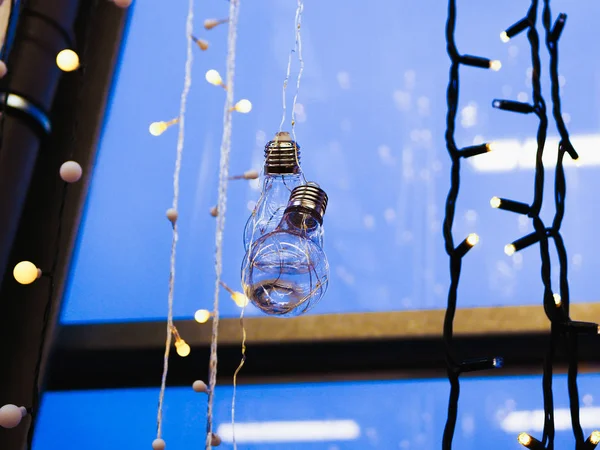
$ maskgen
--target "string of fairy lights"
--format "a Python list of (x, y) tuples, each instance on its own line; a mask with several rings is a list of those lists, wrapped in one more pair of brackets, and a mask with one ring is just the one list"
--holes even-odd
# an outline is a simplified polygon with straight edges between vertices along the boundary
[[(531, 204), (493, 196), (490, 203), (493, 208), (501, 209), (530, 217), (535, 231), (505, 246), (505, 253), (509, 256), (534, 244), (540, 244), (542, 282), (544, 286), (543, 303), (545, 312), (550, 322), (550, 344), (543, 367), (544, 426), (542, 440), (537, 439), (526, 432), (518, 434), (518, 442), (528, 448), (553, 450), (555, 430), (552, 382), (553, 364), (557, 344), (561, 336), (567, 342), (569, 361), (568, 382), (571, 416), (576, 450), (592, 450), (600, 443), (600, 432), (594, 430), (585, 441), (580, 421), (577, 381), (577, 334), (600, 334), (600, 326), (595, 323), (574, 321), (569, 318), (569, 288), (567, 274), (567, 254), (560, 230), (565, 211), (566, 182), (563, 163), (565, 152), (574, 160), (578, 155), (569, 139), (569, 135), (562, 117), (558, 68), (558, 42), (566, 21), (566, 14), (560, 14), (552, 26), (550, 0), (544, 0), (543, 19), (546, 45), (550, 55), (550, 75), (554, 118), (560, 137), (555, 173), (555, 214), (551, 228), (546, 226), (540, 216), (544, 191), (544, 176), (543, 155), (548, 125), (546, 106), (541, 89), (541, 73), (540, 44), (536, 24), (539, 2), (532, 0), (526, 16), (501, 33), (500, 38), (504, 43), (526, 31), (531, 50), (532, 103), (497, 98), (491, 103), (494, 108), (521, 114), (535, 114), (538, 118), (536, 164), (534, 180), (534, 196)], [(448, 53), (452, 62), (447, 94), (448, 106), (446, 138), (448, 151), (452, 161), (451, 185), (446, 204), (446, 214), (443, 231), (447, 252), (450, 256), (451, 280), (444, 326), (444, 336), (450, 385), (450, 395), (447, 420), (442, 445), (443, 450), (451, 449), (457, 417), (459, 393), (459, 375), (466, 370), (480, 370), (501, 367), (501, 358), (483, 358), (476, 361), (458, 362), (452, 340), (453, 322), (457, 304), (457, 292), (463, 256), (478, 242), (478, 237), (473, 233), (455, 248), (453, 243), (452, 228), (460, 181), (460, 160), (486, 153), (492, 149), (492, 144), (487, 143), (460, 149), (456, 145), (454, 138), (455, 121), (458, 104), (459, 80), (459, 65), (465, 65), (499, 70), (500, 64), (485, 58), (460, 55), (455, 44), (456, 0), (449, 0), (446, 34)], [(559, 293), (552, 290), (549, 239), (554, 241), (559, 263)]]
[[(40, 404), (40, 375), (43, 356), (46, 346), (46, 334), (52, 314), (53, 299), (57, 296), (55, 274), (58, 268), (61, 247), (63, 216), (65, 208), (69, 185), (77, 182), (83, 177), (83, 170), (80, 164), (72, 159), (61, 164), (57, 174), (63, 182), (61, 189), (61, 199), (58, 211), (58, 218), (55, 242), (56, 247), (54, 251), (50, 267), (38, 267), (34, 262), (26, 260), (18, 262), (13, 269), (13, 276), (17, 283), (24, 285), (29, 285), (41, 278), (47, 279), (49, 288), (44, 310), (42, 327), (32, 389), (31, 406), (19, 406), (12, 404), (7, 404), (0, 407), (0, 427), (7, 428), (13, 428), (19, 425), (24, 417), (29, 414), (31, 418), (27, 438), (27, 448), (32, 449), (36, 417)], [(83, 77), (86, 67), (81, 64), (79, 54), (72, 48), (72, 40), (68, 32), (61, 30), (70, 46), (61, 50), (56, 54), (56, 64), (59, 69), (66, 73), (81, 69), (80, 82), (77, 91), (77, 95), (81, 95)], [(131, 0), (111, 0), (118, 8), (126, 8), (131, 4)], [(0, 79), (11, 72), (4, 61), (0, 61)], [(86, 47), (89, 40), (90, 30), (88, 25), (83, 42), (83, 54), (84, 60)], [(18, 19), (18, 12), (11, 12), (11, 22)], [(3, 57), (7, 52), (8, 39), (3, 44)], [(72, 132), (74, 137), (77, 126), (77, 120), (75, 120)], [(47, 19), (40, 15), (35, 15), (42, 20)]]

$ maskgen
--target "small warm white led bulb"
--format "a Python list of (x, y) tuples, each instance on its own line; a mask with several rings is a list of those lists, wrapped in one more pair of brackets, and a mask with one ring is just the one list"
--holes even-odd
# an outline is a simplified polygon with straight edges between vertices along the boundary
[(235, 111), (242, 113), (249, 113), (252, 109), (252, 104), (250, 101), (246, 99), (242, 99), (236, 103), (234, 107)]
[(153, 122), (149, 127), (149, 132), (154, 136), (158, 136), (162, 134), (168, 128), (166, 122), (162, 121), (158, 122)]
[(518, 441), (521, 445), (526, 446), (530, 445), (532, 442), (532, 437), (527, 433), (523, 432), (518, 435)]
[(62, 180), (68, 183), (73, 183), (79, 181), (82, 175), (82, 168), (77, 162), (73, 161), (67, 161), (62, 164), (59, 170), (59, 173)]
[(114, 0), (112, 1), (116, 4), (115, 5), (121, 8), (126, 8), (130, 6), (132, 2), (132, 0)]
[(469, 234), (466, 240), (467, 242), (470, 246), (475, 246), (479, 241), (479, 237), (476, 233), (472, 233), (470, 234)]
[(190, 346), (182, 339), (178, 339), (180, 340), (176, 340), (175, 345), (177, 354), (182, 357), (186, 357), (190, 354), (191, 350)]
[(491, 198), (490, 203), (490, 204), (492, 208), (499, 208), (501, 204), (502, 203), (500, 198), (495, 196)]
[(209, 311), (205, 309), (200, 309), (195, 312), (194, 317), (194, 318), (197, 322), (202, 324), (207, 322), (210, 319), (211, 315), (210, 311)]
[(498, 71), (500, 70), (502, 66), (501, 61), (497, 60), (491, 60), (489, 66), (493, 71)]
[(0, 427), (10, 429), (8, 428), (13, 428), (20, 424), (21, 420), (23, 416), (21, 408), (17, 407), (16, 405), (10, 404), (6, 404), (0, 408)]
[(193, 383), (192, 387), (195, 392), (200, 393), (206, 393), (208, 392), (208, 388), (204, 381), (200, 380), (197, 380)]
[(208, 49), (209, 48), (209, 44), (206, 40), (198, 38), (192, 35), (191, 38), (197, 45), (200, 49), (204, 51)]
[(516, 251), (516, 247), (512, 244), (507, 244), (504, 249), (505, 254), (509, 256), (512, 256), (515, 252)]
[(257, 179), (259, 176), (259, 172), (256, 170), (250, 170), (245, 172), (244, 171), (243, 177), (244, 179), (249, 180)]
[(0, 60), (0, 78), (2, 78), (6, 75), (7, 71), (7, 67), (4, 61)]
[(556, 293), (554, 293), (553, 296), (554, 301), (557, 307), (562, 305), (562, 300), (560, 294)]
[(218, 71), (214, 69), (211, 69), (206, 72), (205, 77), (206, 81), (210, 83), (211, 84), (218, 86), (224, 86), (222, 78)]
[(245, 307), (249, 302), (249, 298), (248, 300), (247, 296), (240, 292), (234, 291), (231, 295), (232, 300), (233, 300), (238, 307)]
[(590, 443), (594, 445), (598, 445), (600, 442), (600, 431), (593, 431), (590, 436), (589, 439)]
[(176, 222), (178, 218), (178, 214), (177, 210), (173, 208), (169, 208), (166, 212), (166, 216), (170, 222), (174, 225)]
[(222, 442), (220, 437), (217, 434), (213, 433), (212, 432), (211, 441), (211, 445), (214, 446), (219, 446), (221, 443)]
[(213, 206), (210, 210), (210, 215), (214, 217), (217, 217), (218, 215), (218, 208), (217, 206)]
[(206, 19), (204, 22), (204, 27), (207, 31), (221, 24), (228, 22), (228, 19), (220, 19), (222, 20), (216, 19)]
[(500, 33), (500, 37), (501, 41), (505, 43), (509, 42), (510, 38), (508, 35), (506, 31), (504, 31)]
[(152, 442), (152, 449), (155, 450), (165, 450), (166, 446), (165, 440), (158, 438)]
[(65, 72), (70, 72), (76, 70), (79, 66), (79, 58), (76, 52), (70, 49), (63, 49), (57, 54), (56, 59), (56, 63), (59, 68), (60, 69)]
[(13, 271), (13, 275), (16, 281), (21, 284), (26, 285), (33, 283), (38, 277), (38, 268), (32, 263), (28, 261), (22, 261), (15, 265)]

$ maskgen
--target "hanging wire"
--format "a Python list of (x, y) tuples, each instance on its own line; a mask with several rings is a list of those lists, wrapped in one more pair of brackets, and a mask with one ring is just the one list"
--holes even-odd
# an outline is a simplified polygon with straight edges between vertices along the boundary
[[(172, 208), (178, 212), (179, 196), (180, 172), (184, 146), (185, 134), (185, 118), (187, 99), (191, 87), (192, 79), (192, 69), (193, 57), (192, 44), (194, 9), (194, 0), (188, 0), (188, 9), (185, 29), (187, 44), (184, 85), (181, 95), (178, 127), (179, 127), (177, 144), (176, 157), (173, 179), (173, 193)], [(168, 314), (164, 356), (163, 361), (163, 370), (159, 397), (157, 417), (157, 439), (162, 439), (162, 431), (163, 409), (169, 363), (169, 358), (172, 339), (173, 327), (173, 307), (175, 280), (176, 258), (176, 252), (178, 237), (178, 228), (176, 220), (172, 228), (172, 238), (170, 260), (169, 287), (168, 298)]]
[(478, 236), (472, 233), (456, 247), (454, 243), (453, 226), (460, 183), (460, 158), (469, 157), (484, 153), (490, 150), (489, 144), (461, 149), (457, 147), (454, 136), (459, 97), (459, 66), (462, 64), (470, 66), (497, 70), (501, 63), (484, 58), (459, 54), (454, 37), (456, 25), (456, 0), (448, 0), (448, 16), (446, 26), (446, 32), (447, 52), (450, 58), (451, 62), (447, 92), (447, 104), (446, 129), (445, 137), (447, 149), (451, 160), (451, 180), (445, 208), (445, 216), (443, 224), (443, 233), (445, 248), (450, 260), (450, 284), (443, 328), (443, 338), (447, 367), (447, 374), (450, 385), (450, 390), (447, 419), (444, 431), (442, 445), (443, 450), (451, 450), (457, 418), (460, 389), (459, 377), (461, 372), (497, 368), (502, 366), (502, 358), (482, 358), (475, 360), (460, 361), (457, 357), (453, 342), (453, 323), (457, 306), (458, 289), (461, 273), (462, 259), (471, 247), (477, 244)]
[(246, 343), (247, 335), (245, 327), (244, 319), (244, 315), (247, 303), (247, 301), (242, 308), (240, 316), (240, 328), (242, 333), (241, 350), (241, 359), (239, 364), (234, 373), (233, 378), (233, 390), (231, 408), (232, 439), (234, 450), (237, 450), (237, 447), (235, 431), (235, 412), (236, 402), (237, 380), (238, 375), (245, 363), (246, 359)]
[[(545, 35), (546, 46), (549, 53), (549, 71), (551, 83), (552, 113), (560, 138), (555, 171), (555, 214), (552, 226), (552, 235), (558, 255), (559, 265), (559, 280), (561, 300), (566, 319), (569, 320), (570, 295), (568, 280), (568, 261), (566, 249), (560, 230), (565, 211), (566, 183), (563, 161), (566, 151), (574, 159), (579, 158), (570, 141), (569, 135), (562, 116), (558, 67), (558, 42), (561, 32), (553, 33), (550, 0), (544, 0), (542, 19)], [(575, 449), (581, 449), (585, 441), (580, 421), (579, 396), (577, 383), (578, 365), (578, 337), (575, 331), (567, 331), (565, 335), (569, 357), (568, 376), (568, 388), (572, 428), (576, 444)], [(559, 14), (556, 24), (562, 28), (567, 15)]]
[(296, 91), (293, 100), (291, 118), (292, 116), (291, 127), (293, 140), (296, 141), (295, 127), (296, 123), (296, 106), (300, 87), (301, 79), (304, 69), (304, 62), (302, 52), (302, 44), (301, 31), (302, 15), (304, 7), (303, 0), (297, 0), (297, 7), (295, 19), (295, 38), (296, 36), (295, 48), (297, 52), (299, 64), (299, 68), (296, 86)]
[(227, 192), (229, 172), (229, 160), (231, 143), (232, 121), (232, 110), (234, 95), (234, 82), (236, 49), (237, 29), (239, 10), (239, 0), (230, 0), (227, 56), (226, 83), (227, 87), (223, 119), (223, 132), (220, 151), (219, 190), (218, 191), (218, 211), (215, 238), (215, 285), (213, 311), (213, 318), (210, 357), (209, 368), (209, 387), (207, 412), (206, 443), (205, 448), (208, 450), (212, 449), (213, 426), (213, 410), (218, 362), (217, 354), (219, 316), (219, 296), (222, 268), (222, 250), (227, 200)]
[[(58, 214), (58, 223), (55, 238), (56, 249), (53, 253), (53, 258), (49, 272), (41, 274), (48, 278), (50, 286), (42, 320), (42, 327), (34, 375), (31, 406), (28, 410), (31, 416), (27, 437), (27, 448), (32, 450), (35, 433), (36, 419), (40, 404), (41, 394), (41, 373), (43, 358), (46, 351), (46, 337), (53, 311), (53, 302), (57, 295), (57, 284), (55, 278), (59, 263), (63, 226), (63, 216), (66, 205), (68, 192), (68, 182), (63, 182), (61, 186), (60, 203)], [(86, 26), (81, 45), (81, 66), (77, 74), (78, 78), (75, 96), (75, 105), (79, 105), (84, 88), (88, 64), (87, 60), (90, 37), (94, 28), (94, 22), (93, 18), (98, 8), (98, 0), (95, 0), (89, 7), (89, 14), (86, 21)], [(24, 2), (11, 1), (11, 21), (4, 44), (2, 58), (10, 51), (9, 47), (14, 39), (17, 25), (11, 22), (17, 22), (19, 15), (19, 10), (15, 11), (15, 5), (18, 9), (24, 6)], [(79, 115), (75, 113), (71, 133), (71, 149), (70, 160), (73, 155), (79, 124)], [(4, 126), (4, 112), (1, 118), (0, 128)], [(0, 131), (0, 152), (2, 145), (2, 131)], [(4, 95), (6, 100), (9, 95)]]

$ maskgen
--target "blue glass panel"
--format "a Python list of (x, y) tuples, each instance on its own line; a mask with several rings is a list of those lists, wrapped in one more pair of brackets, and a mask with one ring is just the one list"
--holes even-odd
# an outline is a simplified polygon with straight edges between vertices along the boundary
[[(431, 450), (440, 448), (442, 431), (445, 424), (448, 388), (447, 380), (420, 380), (416, 381), (399, 381), (247, 386), (238, 388), (236, 415), (236, 438), (239, 448), (247, 450), (272, 449), (300, 450), (407, 449)], [(149, 448), (155, 436), (156, 406), (158, 394), (157, 389), (49, 393), (44, 398), (34, 449), (101, 450), (108, 448)], [(542, 403), (541, 382), (539, 376), (471, 379), (463, 381), (454, 448), (465, 450), (475, 449), (503, 450), (520, 448), (515, 438), (522, 430), (540, 438), (543, 420)], [(164, 437), (169, 449), (201, 448), (205, 429), (206, 395), (194, 393), (190, 388), (169, 388), (166, 394)], [(582, 424), (587, 434), (600, 427), (600, 374), (580, 376), (581, 412)], [(570, 419), (565, 376), (559, 376), (555, 379), (556, 449), (574, 448)], [(219, 387), (216, 394), (215, 413), (215, 427), (224, 440), (223, 448), (231, 448), (231, 387)]]
[[(448, 281), (447, 262), (441, 237), (444, 201), (449, 181), (444, 139), (448, 64), (444, 41), (445, 3), (434, 0), (408, 3), (388, 0), (371, 5), (364, 2), (307, 2), (302, 28), (305, 69), (299, 97), (297, 133), (306, 177), (319, 182), (330, 195), (325, 246), (331, 266), (330, 291), (312, 313), (360, 312), (444, 307)], [(135, 6), (94, 174), (62, 317), (64, 322), (140, 320), (165, 317), (171, 228), (164, 215), (171, 202), (177, 130), (175, 126), (158, 138), (148, 134), (149, 123), (177, 116), (185, 60), (185, 2), (175, 2), (166, 7), (140, 2)], [(498, 33), (524, 15), (527, 5), (520, 2), (485, 2), (460, 0), (457, 39), (461, 52), (500, 59), (504, 65), (499, 72), (470, 68), (461, 70), (461, 99), (456, 140), (461, 146), (489, 140), (498, 141), (498, 151), (466, 161), (455, 226), (457, 242), (472, 231), (481, 234), (481, 243), (466, 257), (459, 307), (540, 304), (539, 253), (535, 246), (509, 258), (503, 254), (504, 245), (532, 230), (527, 218), (489, 208), (489, 199), (495, 195), (527, 202), (532, 198), (534, 159), (530, 143), (537, 126), (535, 118), (491, 109), (493, 97), (526, 100), (531, 96), (526, 74), (530, 65), (529, 46), (523, 34), (503, 45)], [(568, 166), (568, 213), (563, 227), (569, 252), (573, 302), (598, 301), (595, 277), (600, 270), (600, 240), (593, 238), (600, 211), (593, 207), (598, 192), (600, 60), (585, 52), (589, 42), (598, 42), (600, 30), (591, 18), (600, 14), (598, 1), (553, 1), (555, 13), (568, 11), (569, 19), (561, 41), (561, 69), (564, 112), (581, 156), (581, 167)], [(208, 52), (195, 49), (194, 80), (189, 100), (181, 188), (175, 316), (190, 317), (197, 308), (209, 308), (212, 301), (215, 222), (208, 211), (216, 202), (223, 90), (205, 83), (204, 72), (213, 67), (224, 73), (226, 26), (207, 31), (199, 28), (196, 34), (211, 41)], [(294, 37), (295, 2), (268, 0), (241, 4), (235, 97), (251, 99), (255, 107), (250, 114), (234, 116), (231, 173), (236, 174), (261, 166), (263, 146), (278, 129), (281, 113), (281, 87)], [(224, 245), (224, 281), (238, 288), (243, 226), (258, 195), (257, 182), (231, 182)], [(227, 16), (227, 2), (198, 3), (195, 27), (200, 28), (203, 18)], [(236, 317), (240, 310), (223, 293), (222, 314)], [(556, 152), (556, 131), (550, 127), (549, 164)], [(552, 193), (547, 191), (544, 218), (553, 215)], [(288, 99), (290, 106), (297, 65), (294, 61)], [(552, 189), (552, 172), (548, 172), (548, 189)], [(259, 314), (252, 307), (246, 315)]]

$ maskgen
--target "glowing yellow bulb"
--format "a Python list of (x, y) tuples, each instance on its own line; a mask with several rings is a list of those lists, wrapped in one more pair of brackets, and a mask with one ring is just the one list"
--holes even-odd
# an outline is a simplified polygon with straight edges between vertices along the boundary
[(527, 433), (523, 432), (518, 435), (518, 441), (521, 445), (526, 446), (530, 445), (532, 442), (532, 437)]
[(562, 300), (560, 294), (556, 293), (554, 295), (553, 293), (553, 298), (556, 305), (557, 306), (561, 306)]
[(168, 127), (166, 122), (162, 121), (158, 122), (153, 122), (149, 127), (149, 132), (154, 136), (158, 136), (165, 132)]
[(506, 255), (511, 256), (516, 252), (516, 249), (514, 245), (512, 244), (507, 244), (504, 249)]
[(501, 31), (500, 37), (501, 41), (505, 43), (509, 42), (510, 38), (506, 32), (507, 31), (503, 31), (502, 33)]
[(501, 204), (501, 199), (495, 196), (496, 197), (492, 197), (490, 201), (490, 204), (492, 208), (499, 208)]
[(211, 314), (208, 310), (204, 309), (200, 309), (195, 312), (194, 317), (194, 318), (197, 322), (202, 324), (207, 322), (210, 318)]
[(494, 151), (496, 147), (495, 143), (491, 142), (490, 143), (486, 143), (486, 147), (488, 152), (493, 151)]
[(472, 247), (476, 245), (479, 241), (479, 237), (477, 234), (473, 233), (469, 234), (466, 240), (468, 244)]
[(32, 263), (28, 261), (21, 261), (14, 267), (13, 271), (13, 275), (16, 281), (21, 284), (26, 285), (33, 283), (38, 277), (38, 268)]
[(79, 66), (79, 58), (76, 52), (70, 49), (64, 49), (59, 52), (56, 57), (56, 64), (62, 71), (69, 72), (76, 70)]
[(245, 307), (249, 302), (249, 300), (243, 293), (239, 292), (232, 292), (231, 297), (238, 307)]
[(498, 60), (491, 60), (489, 66), (493, 71), (498, 71), (501, 69), (502, 65), (500, 61)]
[(150, 124), (149, 129), (150, 134), (154, 136), (159, 136), (165, 132), (169, 127), (177, 123), (178, 123), (179, 119), (175, 118), (167, 122), (163, 121), (154, 122)]
[(242, 99), (235, 104), (234, 108), (237, 112), (244, 113), (249, 113), (252, 109), (252, 104), (249, 100), (245, 99)]
[(593, 431), (590, 436), (589, 440), (591, 444), (596, 445), (600, 443), (600, 431)]
[(175, 343), (176, 350), (178, 355), (182, 357), (186, 357), (190, 354), (191, 350), (190, 346), (182, 339), (178, 339)]
[(223, 86), (223, 81), (221, 76), (218, 71), (214, 70), (215, 69), (211, 69), (206, 72), (205, 77), (207, 82), (214, 85), (219, 86)]

